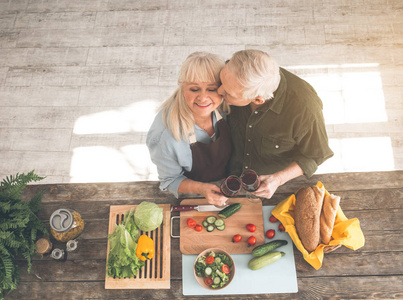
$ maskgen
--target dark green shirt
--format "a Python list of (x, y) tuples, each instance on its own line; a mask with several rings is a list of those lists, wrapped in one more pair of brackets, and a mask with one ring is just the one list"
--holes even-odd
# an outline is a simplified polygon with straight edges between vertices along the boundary
[(293, 162), (297, 163), (308, 177), (312, 176), (319, 165), (334, 155), (328, 144), (328, 139), (322, 112), (323, 106), (322, 102), (313, 88), (307, 82), (295, 75), (281, 68), (280, 72), (281, 78), (279, 86), (274, 94), (274, 98), (265, 103), (252, 112), (250, 106), (231, 106), (231, 112), (228, 118), (233, 144), (232, 155), (229, 165), (230, 174), (240, 175), (244, 169), (252, 169), (261, 175), (273, 174), (285, 168)]

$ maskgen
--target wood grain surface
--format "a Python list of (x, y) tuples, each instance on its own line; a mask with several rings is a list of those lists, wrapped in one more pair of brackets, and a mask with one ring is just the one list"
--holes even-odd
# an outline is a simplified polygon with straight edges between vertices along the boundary
[[(316, 270), (307, 263), (300, 252), (294, 246), (294, 256), (298, 281), (298, 293), (293, 294), (247, 295), (221, 295), (219, 299), (330, 299), (403, 299), (402, 280), (402, 245), (403, 171), (373, 172), (338, 173), (315, 175), (309, 179), (299, 177), (281, 186), (271, 199), (263, 199), (263, 205), (275, 205), (295, 192), (299, 187), (314, 184), (319, 180), (323, 183), (328, 191), (341, 196), (341, 204), (343, 211), (348, 218), (358, 218), (365, 237), (365, 246), (355, 251), (342, 247), (326, 256), (320, 269)], [(196, 299), (182, 295), (182, 257), (180, 249), (180, 239), (171, 239), (171, 289), (105, 289), (105, 274), (107, 249), (108, 222), (111, 205), (137, 205), (146, 200), (160, 204), (179, 205), (182, 199), (200, 200), (197, 195), (183, 195), (178, 199), (168, 193), (161, 192), (158, 187), (159, 182), (118, 182), (120, 183), (56, 184), (29, 185), (24, 194), (24, 199), (29, 199), (39, 191), (43, 191), (43, 203), (39, 216), (49, 228), (48, 220), (54, 210), (63, 207), (74, 209), (80, 213), (85, 222), (85, 229), (78, 239), (78, 247), (76, 251), (69, 253), (66, 263), (56, 262), (47, 255), (43, 257), (34, 256), (31, 272), (27, 273), (27, 262), (21, 258), (16, 263), (21, 268), (19, 288), (6, 296), (6, 300), (13, 299), (49, 299), (56, 291), (64, 299)], [(180, 229), (178, 220), (173, 228), (177, 234)], [(59, 244), (53, 241), (55, 246), (62, 248), (66, 245)], [(180, 216), (179, 212), (170, 214)]]
[[(211, 232), (207, 232), (205, 228), (200, 232), (188, 227), (186, 222), (188, 218), (193, 218), (200, 225), (209, 216), (214, 216), (218, 218), (218, 212), (207, 212), (189, 211), (180, 213), (180, 251), (184, 254), (198, 254), (208, 248), (219, 248), (233, 254), (251, 253), (253, 247), (249, 247), (246, 241), (249, 236), (255, 236), (257, 240), (256, 246), (265, 243), (262, 207), (262, 202), (252, 203), (246, 198), (233, 198), (228, 200), (228, 204), (237, 203), (242, 203), (241, 209), (228, 218), (224, 219), (225, 227), (224, 231), (215, 230)], [(206, 199), (186, 199), (181, 202), (181, 205), (187, 205), (208, 204)], [(247, 223), (253, 223), (256, 227), (256, 231), (252, 233), (245, 228)], [(236, 234), (242, 235), (242, 240), (237, 243), (232, 242), (232, 237)]]

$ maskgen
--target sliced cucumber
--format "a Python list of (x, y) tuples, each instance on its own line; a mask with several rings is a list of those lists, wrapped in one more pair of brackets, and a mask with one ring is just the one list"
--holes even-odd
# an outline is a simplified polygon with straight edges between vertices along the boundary
[(214, 261), (216, 264), (220, 264), (222, 260), (221, 259), (220, 257), (215, 257)]
[(216, 219), (214, 223), (214, 224), (216, 227), (223, 226), (225, 223), (223, 219)]
[(225, 229), (225, 225), (221, 225), (223, 226), (219, 226), (215, 227), (217, 228), (217, 230), (223, 231)]
[(207, 276), (211, 276), (212, 272), (212, 268), (210, 267), (206, 267), (205, 270), (205, 275)]
[(206, 221), (210, 224), (214, 224), (217, 218), (214, 216), (210, 216), (208, 217), (207, 217)]
[(220, 284), (221, 280), (222, 279), (218, 276), (213, 279), (213, 284), (217, 285)]
[(209, 226), (209, 223), (207, 221), (203, 221), (202, 224), (205, 228)]
[(208, 231), (206, 232), (211, 232), (215, 229), (214, 225), (208, 225), (206, 229)]

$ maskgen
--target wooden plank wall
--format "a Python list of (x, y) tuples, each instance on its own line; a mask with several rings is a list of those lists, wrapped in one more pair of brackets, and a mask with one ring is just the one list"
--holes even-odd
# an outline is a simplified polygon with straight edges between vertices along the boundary
[[(373, 164), (376, 170), (403, 169), (402, 142), (402, 22), (402, 5), (400, 0), (342, 1), (319, 0), (227, 1), (129, 1), (125, 0), (67, 1), (0, 0), (0, 156), (0, 179), (7, 175), (35, 170), (46, 178), (43, 183), (156, 180), (156, 170), (149, 158), (145, 143), (145, 136), (156, 109), (174, 90), (180, 65), (188, 54), (194, 51), (210, 51), (228, 57), (235, 51), (252, 48), (268, 51), (280, 64), (310, 81), (323, 97), (329, 137), (335, 139), (334, 150), (346, 147), (344, 138), (366, 138), (369, 144), (357, 142), (358, 152), (349, 156), (336, 155), (323, 170), (328, 172), (369, 170)], [(371, 138), (379, 138), (387, 144), (385, 150), (372, 150), (379, 142)], [(384, 156), (389, 157), (388, 163), (379, 165), (374, 162)], [(350, 82), (357, 85), (354, 95), (347, 89)], [(366, 120), (374, 111), (384, 117)], [(350, 113), (339, 108), (352, 109)]]

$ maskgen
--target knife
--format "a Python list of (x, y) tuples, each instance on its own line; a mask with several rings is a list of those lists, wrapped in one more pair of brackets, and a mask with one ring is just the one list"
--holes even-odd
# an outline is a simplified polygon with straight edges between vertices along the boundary
[(229, 205), (227, 205), (218, 207), (214, 205), (179, 205), (177, 206), (172, 206), (171, 208), (171, 212), (182, 211), (190, 211), (195, 210), (199, 212), (217, 211), (221, 211), (223, 209)]

